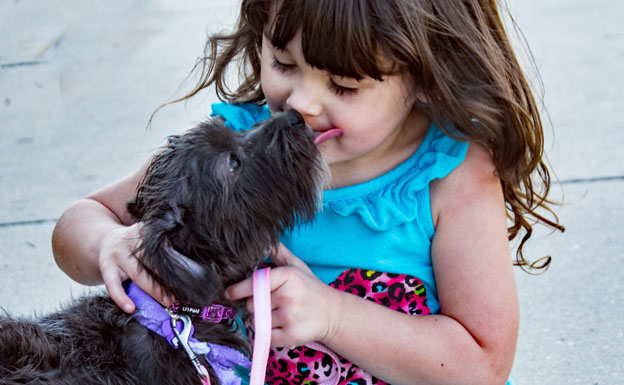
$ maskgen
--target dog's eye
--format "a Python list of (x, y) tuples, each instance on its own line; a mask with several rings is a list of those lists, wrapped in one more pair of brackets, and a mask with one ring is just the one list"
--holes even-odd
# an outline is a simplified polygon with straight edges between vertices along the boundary
[(234, 154), (230, 154), (229, 165), (229, 171), (230, 173), (233, 172), (240, 167), (240, 159)]

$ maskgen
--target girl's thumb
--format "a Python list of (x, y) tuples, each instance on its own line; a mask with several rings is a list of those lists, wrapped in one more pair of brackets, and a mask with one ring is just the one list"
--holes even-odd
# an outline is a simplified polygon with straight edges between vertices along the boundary
[(306, 271), (310, 271), (308, 267), (302, 260), (297, 257), (288, 249), (284, 245), (280, 243), (278, 248), (272, 249), (271, 254), (271, 260), (278, 266), (291, 266), (302, 269)]

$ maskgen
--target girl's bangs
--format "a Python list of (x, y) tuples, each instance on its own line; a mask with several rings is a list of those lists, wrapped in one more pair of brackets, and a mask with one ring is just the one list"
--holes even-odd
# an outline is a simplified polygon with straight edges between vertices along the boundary
[(265, 33), (275, 48), (284, 49), (287, 43), (301, 30), (302, 47), (304, 58), (311, 66), (338, 75), (358, 79), (365, 77), (381, 80), (383, 75), (392, 73), (392, 68), (383, 68), (377, 60), (383, 50), (374, 32), (376, 28), (366, 1), (362, 0), (284, 0), (279, 3), (271, 25), (266, 28)]

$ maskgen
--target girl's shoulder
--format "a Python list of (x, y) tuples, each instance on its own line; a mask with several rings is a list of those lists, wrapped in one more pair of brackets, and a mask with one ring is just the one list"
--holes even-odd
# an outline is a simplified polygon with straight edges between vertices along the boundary
[(432, 217), (435, 225), (440, 215), (444, 213), (451, 213), (466, 206), (472, 201), (494, 199), (499, 200), (502, 196), (502, 190), (494, 162), (488, 150), (482, 145), (475, 143), (470, 143), (466, 153), (464, 161), (443, 178), (433, 180), (430, 189)]

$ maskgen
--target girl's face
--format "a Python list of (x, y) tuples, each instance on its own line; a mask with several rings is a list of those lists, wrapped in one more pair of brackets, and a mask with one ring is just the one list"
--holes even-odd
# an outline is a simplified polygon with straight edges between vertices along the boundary
[(267, 37), (263, 37), (261, 52), (261, 85), (271, 112), (294, 109), (304, 117), (306, 123), (318, 134), (339, 128), (343, 135), (336, 136), (319, 144), (332, 172), (332, 187), (336, 188), (369, 180), (392, 169), (412, 154), (422, 139), (429, 125), (427, 119), (412, 108), (416, 99), (414, 92), (410, 92), (403, 76), (398, 75), (386, 76), (382, 82), (369, 77), (359, 80), (337, 76), (329, 72), (311, 67), (305, 60), (302, 51), (299, 32), (282, 51), (273, 46)]

